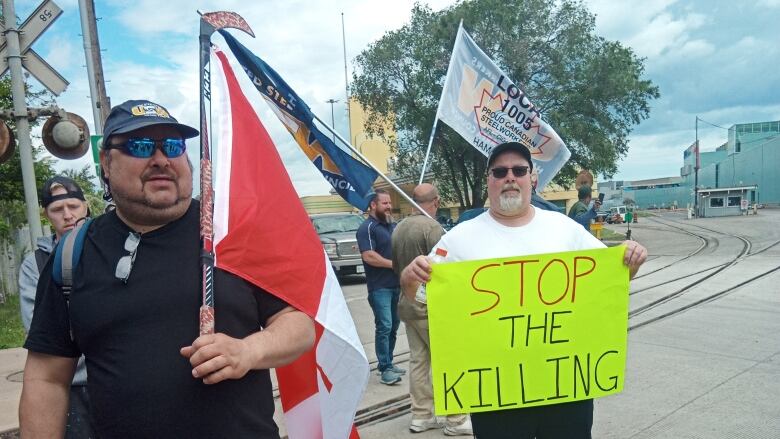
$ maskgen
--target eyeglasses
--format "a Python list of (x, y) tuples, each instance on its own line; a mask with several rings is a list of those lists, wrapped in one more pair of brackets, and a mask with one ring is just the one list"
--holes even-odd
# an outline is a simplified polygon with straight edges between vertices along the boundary
[(514, 176), (518, 178), (526, 175), (529, 170), (529, 166), (515, 166), (511, 168), (504, 167), (500, 167), (492, 168), (490, 172), (494, 178), (499, 179), (504, 178), (508, 175), (508, 171), (511, 169)]
[(129, 254), (120, 258), (117, 264), (115, 272), (115, 277), (126, 284), (129, 278), (137, 252), (137, 249), (140, 242), (140, 234), (132, 232), (130, 232), (124, 244), (124, 250), (130, 253)]
[(149, 138), (131, 138), (122, 144), (109, 144), (108, 149), (121, 149), (132, 157), (141, 158), (150, 158), (155, 152), (158, 147), (167, 158), (175, 158), (181, 156), (186, 150), (185, 140), (180, 138), (167, 138), (158, 140)]

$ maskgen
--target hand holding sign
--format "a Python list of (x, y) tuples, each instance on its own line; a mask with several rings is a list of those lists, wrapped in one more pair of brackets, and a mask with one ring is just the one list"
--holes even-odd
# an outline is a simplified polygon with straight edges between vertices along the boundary
[(438, 414), (488, 411), (558, 403), (604, 396), (622, 391), (626, 356), (628, 293), (628, 269), (623, 260), (635, 262), (642, 259), (643, 247), (615, 248), (442, 264), (436, 266), (436, 274), (428, 283), (429, 314), (435, 406)]

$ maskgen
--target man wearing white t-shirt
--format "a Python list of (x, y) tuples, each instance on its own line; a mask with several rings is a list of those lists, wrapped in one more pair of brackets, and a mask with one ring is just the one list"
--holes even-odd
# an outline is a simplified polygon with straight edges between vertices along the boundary
[[(433, 249), (431, 255), (440, 247), (448, 252), (445, 261), (449, 262), (601, 248), (605, 245), (567, 216), (535, 208), (530, 203), (532, 188), (530, 176), (533, 166), (529, 150), (519, 142), (509, 142), (495, 146), (488, 159), (487, 187), (490, 207), (487, 212), (470, 221), (462, 223), (443, 236)], [(473, 430), (477, 439), (497, 439), (502, 438), (525, 439), (542, 438), (590, 439), (593, 415), (593, 400), (586, 400), (559, 404), (471, 414)], [(430, 280), (431, 265), (427, 256), (419, 256), (403, 270), (400, 280), (402, 291), (412, 299), (419, 284)], [(632, 279), (647, 256), (646, 248), (633, 241), (626, 241), (624, 261)]]

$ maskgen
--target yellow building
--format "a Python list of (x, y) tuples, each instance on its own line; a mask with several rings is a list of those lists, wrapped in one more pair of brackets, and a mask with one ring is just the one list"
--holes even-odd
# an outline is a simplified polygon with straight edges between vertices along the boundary
[[(364, 156), (384, 175), (388, 175), (388, 173), (393, 156), (391, 152), (390, 147), (381, 137), (368, 135), (363, 128), (367, 118), (366, 112), (355, 98), (349, 100), (350, 138), (351, 144)], [(395, 137), (392, 121), (388, 121), (385, 127), (386, 136)]]

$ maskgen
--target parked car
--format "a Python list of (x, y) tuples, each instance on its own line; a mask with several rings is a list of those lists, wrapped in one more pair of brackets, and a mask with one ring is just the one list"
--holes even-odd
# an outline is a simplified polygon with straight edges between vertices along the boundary
[(356, 238), (356, 232), (364, 220), (363, 216), (350, 213), (334, 213), (330, 214), (314, 214), (309, 216), (327, 254), (335, 272), (338, 277), (354, 274), (364, 274), (364, 268)]
[(451, 218), (449, 218), (440, 215), (436, 218), (438, 223), (441, 225), (444, 230), (449, 231), (455, 224)]
[(457, 224), (460, 224), (466, 221), (474, 218), (480, 215), (488, 209), (483, 207), (481, 208), (476, 208), (467, 210), (460, 214), (457, 221)]

